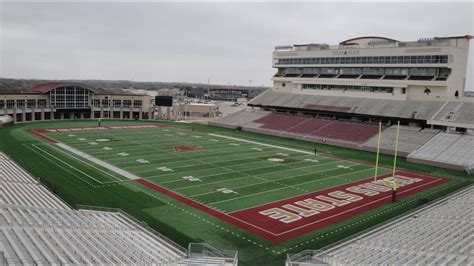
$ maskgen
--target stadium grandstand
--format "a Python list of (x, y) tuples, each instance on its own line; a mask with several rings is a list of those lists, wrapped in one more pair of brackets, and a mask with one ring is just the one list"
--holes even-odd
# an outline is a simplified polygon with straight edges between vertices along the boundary
[[(378, 122), (383, 124), (381, 135), (380, 152), (393, 155), (395, 148), (395, 138), (399, 137), (398, 155), (418, 163), (471, 172), (474, 162), (474, 156), (469, 152), (473, 143), (471, 135), (474, 131), (474, 102), (471, 97), (464, 97), (469, 42), (472, 36), (437, 37), (410, 42), (403, 42), (384, 37), (368, 36), (343, 41), (337, 45), (309, 44), (276, 47), (273, 56), (273, 66), (277, 71), (273, 78), (273, 86), (250, 101), (248, 105), (252, 108), (211, 123), (212, 125), (333, 145), (374, 152), (378, 143)], [(437, 47), (434, 53), (425, 47)], [(399, 121), (401, 125), (398, 135), (396, 126)], [(419, 53), (415, 56), (410, 53), (413, 49)], [(441, 140), (445, 145), (437, 145)]]
[(191, 243), (188, 251), (125, 213), (118, 210), (79, 205), (77, 210), (72, 208), (6, 156), (0, 152), (0, 259), (1, 265), (49, 265), (62, 264), (78, 265), (85, 264), (96, 265), (115, 264), (180, 265), (237, 265), (236, 253), (233, 257), (227, 258), (225, 253), (203, 243)]
[(299, 254), (289, 255), (287, 259), (287, 265), (318, 265), (317, 263), (324, 265), (435, 265), (470, 265), (474, 263), (473, 215), (474, 187), (471, 186), (436, 203), (420, 209), (400, 218), (390, 222), (374, 230), (370, 230), (351, 240), (322, 251), (316, 251), (308, 250)]

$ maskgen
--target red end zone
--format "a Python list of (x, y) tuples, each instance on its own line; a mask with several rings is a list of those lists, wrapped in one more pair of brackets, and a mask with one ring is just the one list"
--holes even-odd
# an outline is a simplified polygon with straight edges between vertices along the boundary
[[(227, 214), (219, 211), (143, 179), (135, 180), (139, 183), (171, 197), (243, 229), (254, 233), (275, 243), (280, 243), (332, 224), (341, 221), (391, 202), (392, 192), (388, 183), (383, 181), (384, 178), (391, 177), (391, 173), (378, 177), (379, 182), (374, 183), (372, 178), (362, 180), (283, 200)], [(407, 172), (397, 171), (396, 176), (396, 181), (399, 186), (397, 190), (397, 198), (402, 198), (449, 181), (448, 179)]]
[[(389, 183), (384, 183), (383, 178), (391, 177), (391, 173), (377, 177), (379, 182), (375, 183), (372, 178), (359, 181), (279, 201), (231, 213), (230, 215), (240, 220), (249, 222), (261, 229), (266, 230), (265, 234), (258, 230), (250, 230), (275, 242), (281, 242), (347, 219), (356, 215), (376, 208), (382, 205), (390, 203), (392, 198), (392, 193)], [(397, 190), (397, 198), (402, 198), (448, 181), (448, 179), (400, 171), (396, 175), (396, 181), (399, 186)]]

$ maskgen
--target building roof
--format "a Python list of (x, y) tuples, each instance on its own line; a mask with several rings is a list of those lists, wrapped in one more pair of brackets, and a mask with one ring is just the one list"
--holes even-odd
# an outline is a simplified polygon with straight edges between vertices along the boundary
[(46, 93), (53, 89), (60, 87), (67, 86), (71, 86), (76, 85), (90, 90), (94, 92), (97, 92), (97, 90), (91, 87), (84, 84), (72, 83), (52, 82), (48, 82), (50, 83), (44, 83), (38, 84), (32, 87), (31, 90), (35, 92), (42, 93)]
[(47, 93), (53, 89), (65, 86), (75, 86), (87, 89), (96, 94), (101, 95), (114, 95), (137, 96), (142, 96), (147, 94), (130, 91), (132, 90), (126, 90), (119, 88), (96, 88), (82, 83), (72, 82), (48, 82), (46, 83), (40, 83), (28, 88), (20, 87), (13, 87), (6, 84), (0, 83), (0, 94), (43, 94)]
[(391, 42), (400, 42), (400, 41), (393, 39), (385, 37), (377, 36), (362, 36), (360, 37), (352, 38), (339, 43), (342, 45), (347, 44), (348, 44), (353, 41), (365, 39), (378, 39)]

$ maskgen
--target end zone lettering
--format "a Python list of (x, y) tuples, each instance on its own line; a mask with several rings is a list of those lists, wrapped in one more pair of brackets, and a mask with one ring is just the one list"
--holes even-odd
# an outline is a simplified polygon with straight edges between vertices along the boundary
[[(330, 192), (325, 195), (320, 195), (302, 200), (289, 204), (282, 205), (281, 207), (276, 207), (265, 210), (259, 212), (260, 214), (284, 223), (291, 223), (299, 220), (305, 217), (309, 217), (343, 206), (362, 200), (366, 197), (370, 197), (378, 195), (385, 192), (390, 192), (392, 189), (392, 184), (387, 180), (393, 180), (390, 177), (379, 180), (365, 183), (346, 188), (344, 192), (339, 190)], [(403, 187), (418, 182), (422, 181), (422, 179), (418, 178), (396, 175), (393, 179), (398, 187)]]

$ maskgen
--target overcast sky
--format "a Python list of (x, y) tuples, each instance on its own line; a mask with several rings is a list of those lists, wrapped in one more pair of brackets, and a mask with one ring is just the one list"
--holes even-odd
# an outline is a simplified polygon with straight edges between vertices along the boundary
[[(255, 3), (71, 3), (0, 3), (0, 76), (11, 78), (79, 79), (113, 79), (143, 81), (177, 81), (206, 83), (210, 77), (211, 83), (249, 85), (271, 85), (271, 76), (277, 71), (271, 67), (271, 57), (274, 46), (310, 42), (336, 44), (343, 40), (363, 35), (376, 35), (402, 40), (416, 40), (421, 37), (446, 36), (473, 34), (474, 3), (463, 3)], [(472, 72), (474, 44), (471, 40), (470, 71)], [(469, 73), (469, 87), (473, 90), (473, 74)]]

